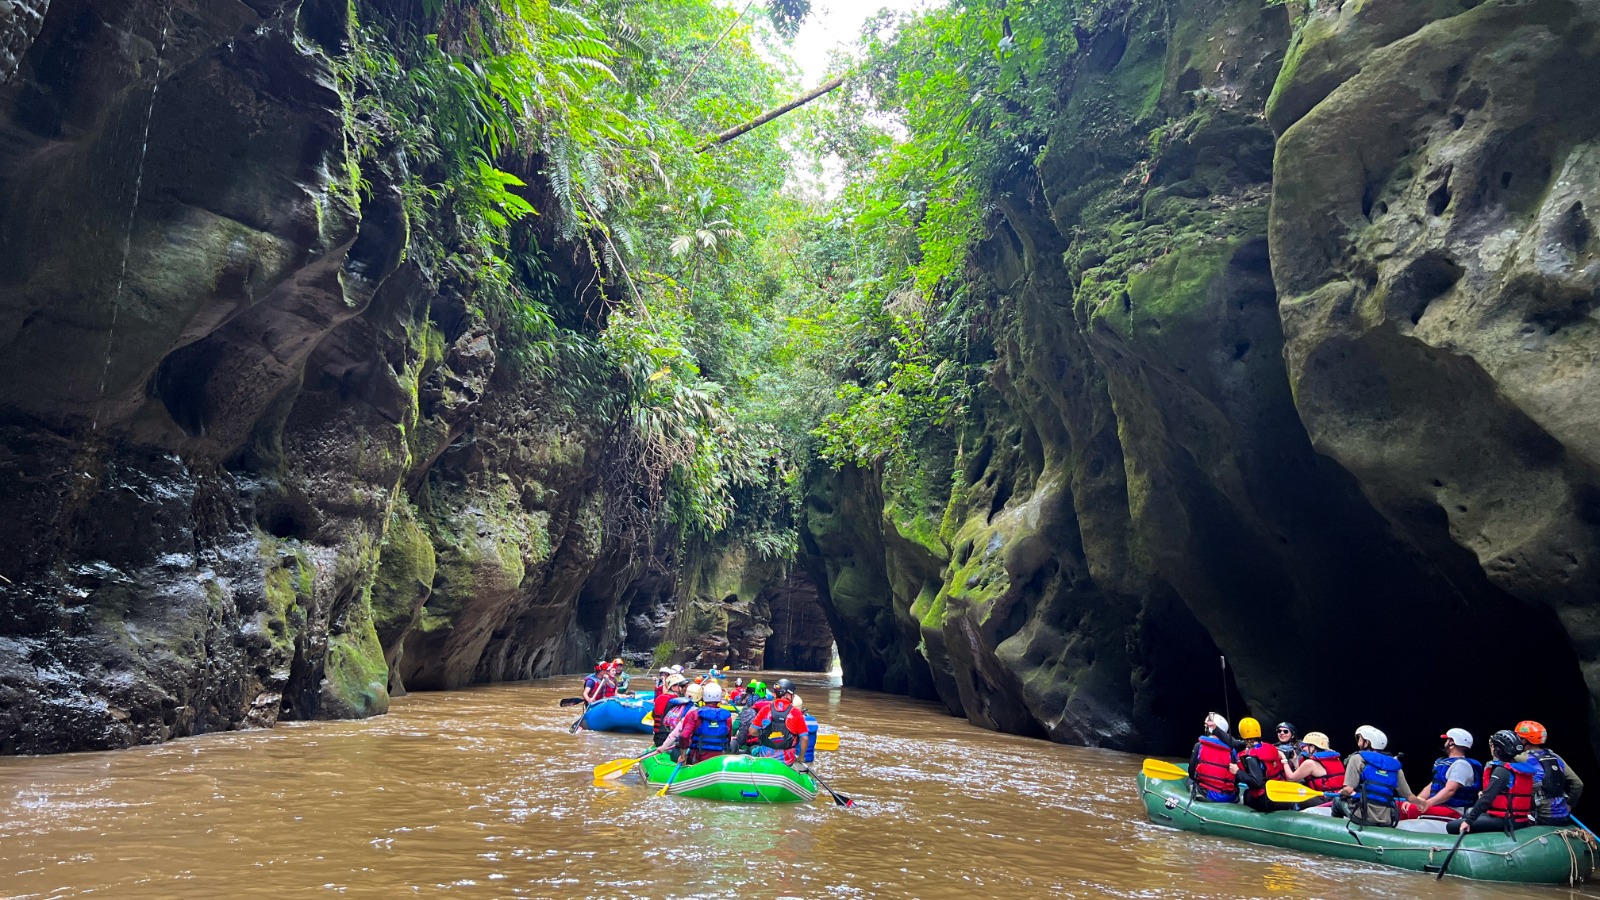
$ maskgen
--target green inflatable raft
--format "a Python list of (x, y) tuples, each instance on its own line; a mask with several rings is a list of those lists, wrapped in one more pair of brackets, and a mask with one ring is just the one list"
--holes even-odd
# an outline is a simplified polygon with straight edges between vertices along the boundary
[(648, 784), (660, 786), (672, 781), (667, 793), (727, 802), (762, 803), (804, 802), (815, 798), (818, 788), (812, 778), (777, 759), (736, 754), (724, 754), (680, 769), (666, 754), (658, 754), (645, 759), (639, 764)]
[[(1295, 850), (1437, 874), (1457, 838), (1443, 832), (1443, 823), (1433, 819), (1403, 823), (1400, 828), (1367, 828), (1325, 815), (1291, 811), (1262, 814), (1238, 804), (1191, 802), (1187, 780), (1160, 780), (1138, 775), (1139, 790), (1150, 820), (1157, 825)], [(1574, 885), (1591, 873), (1596, 855), (1587, 835), (1578, 828), (1528, 827), (1509, 836), (1502, 831), (1467, 835), (1449, 866), (1448, 875), (1488, 881)]]

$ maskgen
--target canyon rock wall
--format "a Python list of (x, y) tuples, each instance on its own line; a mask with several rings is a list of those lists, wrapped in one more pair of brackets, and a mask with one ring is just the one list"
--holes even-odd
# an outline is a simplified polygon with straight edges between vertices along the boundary
[[(1532, 716), (1582, 744), (1596, 690), (1596, 571), (1597, 300), (1595, 79), (1600, 4), (1589, 2), (1330, 2), (1263, 9), (1260, 4), (1141, 0), (1102, 5), (1085, 25), (1042, 156), (993, 191), (999, 212), (976, 264), (996, 355), (953, 459), (954, 490), (934, 503), (882, 473), (846, 471), (823, 477), (807, 509), (806, 549), (838, 632), (847, 683), (933, 697), (985, 727), (1110, 748), (1181, 750), (1206, 710), (1231, 705), (1343, 736), (1367, 720), (1386, 728), (1401, 747), (1427, 748), (1451, 721), (1489, 730)], [(1329, 679), (1350, 675), (1396, 690), (1329, 691)]]
[[(590, 579), (616, 549), (601, 546), (601, 462), (610, 443), (601, 405), (553, 389), (571, 374), (529, 375), (498, 344), (470, 292), (404, 254), (410, 230), (434, 227), (408, 218), (381, 166), (368, 165), (357, 192), (340, 110), (347, 101), (331, 65), (348, 28), (345, 4), (208, 0), (121, 4), (55, 0), (42, 20), (9, 19), (0, 103), (0, 444), (0, 538), (9, 549), (0, 584), (0, 753), (104, 748), (292, 718), (362, 716), (384, 711), (393, 692), (570, 671), (619, 643), (624, 623), (614, 579)], [(559, 316), (597, 328), (605, 313), (583, 254), (544, 235)]]

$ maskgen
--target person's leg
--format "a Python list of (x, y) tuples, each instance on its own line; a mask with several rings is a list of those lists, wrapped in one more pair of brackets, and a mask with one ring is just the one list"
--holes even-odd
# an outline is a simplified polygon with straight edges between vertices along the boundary
[[(1502, 817), (1491, 814), (1485, 813), (1472, 823), (1471, 834), (1486, 834), (1501, 833), (1506, 830), (1506, 820)], [(1448, 822), (1446, 828), (1448, 833), (1454, 835), (1459, 833), (1462, 819), (1458, 819)]]

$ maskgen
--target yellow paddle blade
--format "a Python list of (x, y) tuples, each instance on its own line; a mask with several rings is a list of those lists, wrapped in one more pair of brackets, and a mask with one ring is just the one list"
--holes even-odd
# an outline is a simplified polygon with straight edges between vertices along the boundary
[(664, 797), (667, 795), (671, 782), (670, 780), (654, 795), (657, 797)]
[(814, 749), (821, 751), (835, 751), (839, 749), (840, 743), (840, 737), (836, 734), (822, 734), (817, 736)]
[(1183, 769), (1173, 764), (1159, 760), (1146, 758), (1143, 763), (1142, 772), (1148, 778), (1159, 780), (1166, 780), (1183, 779), (1188, 777), (1187, 772)]
[(1324, 792), (1318, 791), (1299, 784), (1285, 781), (1271, 780), (1266, 783), (1267, 797), (1274, 802), (1295, 803), (1316, 799), (1324, 799)]
[(597, 783), (607, 779), (624, 773), (639, 761), (631, 758), (624, 758), (610, 761), (594, 767), (594, 778)]
[(651, 713), (646, 713), (640, 723), (644, 725), (654, 725), (653, 712)]

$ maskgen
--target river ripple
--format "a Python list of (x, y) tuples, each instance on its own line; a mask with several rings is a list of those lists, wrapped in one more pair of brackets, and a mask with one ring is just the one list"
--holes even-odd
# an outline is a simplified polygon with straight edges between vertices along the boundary
[(929, 704), (830, 686), (812, 677), (800, 689), (828, 732), (842, 734), (841, 751), (819, 755), (818, 773), (859, 803), (848, 811), (825, 800), (805, 805), (723, 805), (679, 797), (656, 798), (630, 775), (614, 789), (594, 788), (589, 772), (596, 763), (641, 752), (647, 737), (566, 732), (573, 716), (556, 702), (577, 692), (576, 678), (416, 695), (397, 700), (388, 716), (357, 722), (288, 723), (271, 730), (212, 735), (126, 751), (0, 760), (0, 894), (9, 897), (240, 897), (320, 894), (515, 897), (1124, 897), (1553, 898), (1578, 894), (1560, 889), (1480, 886), (1156, 829), (1145, 821), (1132, 784), (1139, 757), (994, 734), (946, 716)]

